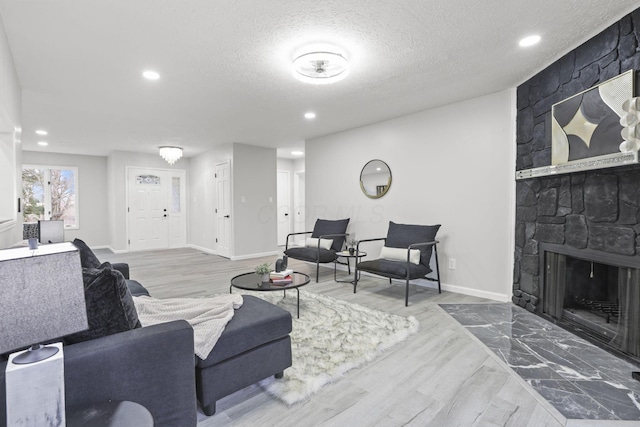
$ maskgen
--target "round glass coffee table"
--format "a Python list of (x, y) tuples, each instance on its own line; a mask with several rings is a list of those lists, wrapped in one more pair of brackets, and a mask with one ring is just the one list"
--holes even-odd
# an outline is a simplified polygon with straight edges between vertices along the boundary
[(287, 284), (275, 284), (271, 282), (262, 282), (261, 277), (254, 272), (250, 272), (236, 276), (231, 279), (230, 293), (232, 292), (232, 288), (254, 291), (283, 291), (286, 297), (286, 291), (290, 289), (295, 289), (297, 292), (297, 318), (300, 314), (299, 307), (300, 300), (299, 295), (299, 288), (309, 283), (310, 279), (306, 273), (294, 272), (291, 274), (292, 282)]

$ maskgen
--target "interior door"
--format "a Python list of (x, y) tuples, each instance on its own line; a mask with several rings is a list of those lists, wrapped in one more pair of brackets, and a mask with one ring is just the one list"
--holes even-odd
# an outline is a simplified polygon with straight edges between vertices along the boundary
[(132, 169), (128, 169), (128, 207), (129, 247), (130, 251), (148, 250), (168, 248), (167, 198), (168, 184), (165, 174), (161, 171), (145, 169)]
[(230, 257), (231, 221), (231, 169), (230, 162), (229, 161), (216, 165), (215, 179), (216, 185), (216, 196), (217, 200), (216, 209), (217, 236), (216, 240), (217, 244), (217, 254), (224, 257)]
[(291, 231), (291, 206), (290, 175), (289, 171), (277, 171), (277, 233), (278, 237), (277, 244), (283, 247), (286, 243), (286, 237)]
[[(305, 199), (305, 171), (299, 171), (294, 174), (294, 215), (294, 232), (302, 232), (307, 231), (306, 226)], [(295, 240), (300, 244), (303, 239), (308, 236), (301, 235)]]

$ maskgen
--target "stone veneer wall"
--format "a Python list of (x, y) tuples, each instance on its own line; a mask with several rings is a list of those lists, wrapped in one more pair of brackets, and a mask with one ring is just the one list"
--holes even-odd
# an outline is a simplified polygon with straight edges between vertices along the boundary
[[(639, 257), (640, 252), (640, 165), (524, 180), (516, 183), (516, 221), (513, 302), (535, 312), (541, 284), (538, 247), (539, 242), (562, 244), (577, 248), (586, 248)], [(517, 88), (517, 170), (549, 165), (551, 161), (551, 105), (631, 69), (640, 70), (640, 8), (560, 59)], [(640, 88), (640, 82), (636, 74), (636, 91)]]

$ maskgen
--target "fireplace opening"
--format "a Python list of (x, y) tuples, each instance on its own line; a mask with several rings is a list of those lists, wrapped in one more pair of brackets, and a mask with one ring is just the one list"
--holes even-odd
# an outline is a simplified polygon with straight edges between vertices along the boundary
[(621, 327), (620, 320), (620, 303), (618, 295), (618, 276), (619, 268), (591, 261), (587, 261), (567, 256), (566, 263), (566, 281), (562, 317), (565, 321), (573, 323), (574, 327), (587, 333), (602, 341), (611, 341), (619, 332)]
[(542, 252), (541, 262), (544, 269), (544, 278), (542, 290), (542, 303), (538, 307), (539, 314), (550, 318), (563, 327), (605, 349), (640, 363), (640, 270), (636, 260), (629, 257), (587, 250), (579, 250), (571, 248), (557, 247), (552, 250), (548, 249)]

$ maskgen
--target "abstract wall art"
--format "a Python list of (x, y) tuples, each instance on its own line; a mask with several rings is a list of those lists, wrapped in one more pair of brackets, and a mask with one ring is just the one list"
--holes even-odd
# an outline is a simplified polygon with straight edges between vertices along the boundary
[(626, 151), (621, 131), (624, 129), (619, 120), (627, 113), (623, 110), (623, 103), (634, 96), (634, 71), (630, 70), (596, 86), (573, 96), (552, 106), (552, 165), (561, 165), (569, 162)]

